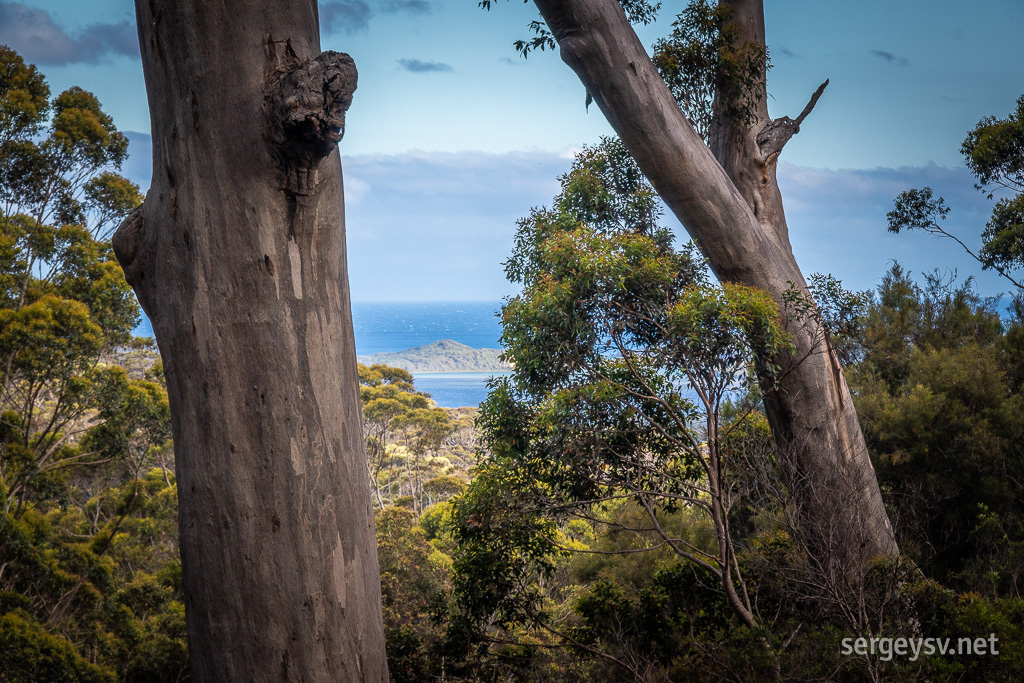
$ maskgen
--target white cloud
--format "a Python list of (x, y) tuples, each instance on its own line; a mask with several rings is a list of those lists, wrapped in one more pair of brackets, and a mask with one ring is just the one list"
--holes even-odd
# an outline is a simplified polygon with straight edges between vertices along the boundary
[(42, 65), (63, 65), (75, 63), (96, 63), (108, 55), (139, 56), (138, 38), (134, 22), (106, 23), (94, 23), (72, 36), (63, 29), (49, 12), (20, 3), (0, 1), (0, 44), (5, 44), (18, 52), (27, 62)]
[(346, 173), (344, 178), (345, 198), (346, 206), (350, 207), (360, 205), (371, 192), (372, 188), (370, 184), (351, 174)]
[(354, 300), (383, 300), (498, 299), (515, 290), (504, 278), (502, 263), (510, 255), (517, 219), (528, 214), (531, 208), (548, 203), (558, 190), (557, 176), (568, 169), (568, 161), (551, 152), (522, 152), (499, 154), (477, 152), (443, 153), (415, 151), (399, 155), (363, 155), (343, 158), (348, 184), (353, 177), (373, 188), (370, 195), (346, 207), (350, 277)]
[(801, 167), (781, 163), (778, 174), (795, 254), (805, 273), (828, 272), (842, 279), (848, 288), (861, 289), (874, 288), (894, 259), (918, 274), (937, 268), (955, 268), (962, 277), (976, 275), (982, 292), (992, 295), (1006, 290), (996, 275), (986, 272), (953, 241), (913, 232), (895, 235), (888, 232), (886, 215), (892, 208), (895, 197), (904, 190), (929, 186), (946, 200), (952, 211), (943, 225), (976, 250), (992, 203), (973, 187), (973, 178), (965, 167), (950, 168), (937, 166), (840, 170)]
[[(531, 151), (497, 154), (472, 151), (453, 153), (414, 151), (396, 155), (361, 155), (344, 157), (350, 279), (355, 300), (436, 300), (497, 299), (515, 290), (504, 278), (502, 264), (510, 254), (517, 221), (536, 206), (547, 205), (558, 191), (557, 177), (569, 169), (570, 156), (563, 152)], [(779, 174), (795, 254), (805, 273), (826, 272), (839, 276), (850, 289), (874, 288), (894, 258), (918, 274), (937, 268), (958, 268), (961, 276), (978, 275), (983, 293), (992, 294), (1006, 290), (996, 275), (982, 271), (955, 243), (916, 233), (893, 235), (887, 232), (886, 216), (897, 193), (913, 187), (931, 186), (951, 206), (947, 227), (976, 248), (992, 204), (973, 188), (973, 180), (967, 169), (935, 166), (854, 170), (836, 170), (780, 164)], [(129, 133), (132, 153), (124, 172), (146, 188), (151, 166), (149, 135)], [(669, 214), (664, 219), (685, 240), (681, 227)]]

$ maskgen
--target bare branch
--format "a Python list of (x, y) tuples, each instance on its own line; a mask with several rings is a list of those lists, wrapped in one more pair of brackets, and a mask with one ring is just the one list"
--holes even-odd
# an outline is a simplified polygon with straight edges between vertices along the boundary
[(797, 129), (793, 132), (798, 132), (799, 127), (813, 109), (826, 88), (829, 84), (829, 79), (826, 79), (816, 90), (807, 104), (801, 113), (797, 118), (795, 122)]
[(757, 135), (757, 142), (761, 155), (762, 160), (766, 162), (780, 153), (787, 142), (800, 130), (800, 126), (813, 109), (829, 83), (828, 78), (813, 93), (808, 103), (798, 117), (794, 120), (787, 116), (783, 116), (768, 123)]

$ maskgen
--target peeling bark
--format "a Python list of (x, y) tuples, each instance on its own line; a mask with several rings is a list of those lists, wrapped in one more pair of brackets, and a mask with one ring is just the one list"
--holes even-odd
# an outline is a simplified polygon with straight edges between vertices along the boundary
[(172, 410), (188, 635), (193, 679), (202, 682), (249, 681), (387, 681), (377, 559), (361, 419), (345, 257), (342, 178), (337, 147), (356, 82), (356, 69), (348, 55), (320, 51), (315, 0), (232, 0), (217, 5), (194, 0), (137, 0), (136, 8), (153, 130), (153, 182), (143, 205), (129, 216), (114, 236), (115, 252), (153, 325), (164, 361)]
[[(703, 143), (671, 96), (616, 0), (535, 0), (560, 47), (561, 57), (577, 74), (659, 194), (684, 225), (721, 281), (736, 282), (766, 290), (781, 304), (790, 287), (807, 294), (807, 285), (792, 253), (782, 200), (775, 174), (779, 152), (813, 108), (825, 85), (820, 87), (797, 120), (768, 118), (764, 80), (751, 95), (756, 104), (754, 121), (748, 125), (716, 118), (710, 149)], [(780, 448), (804, 532), (823, 571), (840, 580), (856, 581), (872, 557), (894, 554), (898, 551), (843, 373), (832, 350), (816, 325), (791, 319), (786, 325), (796, 344), (796, 353), (776, 359), (784, 374), (778, 387), (765, 387), (764, 397), (773, 433)], [(765, 45), (762, 0), (732, 0), (733, 20), (740, 28), (743, 40)]]

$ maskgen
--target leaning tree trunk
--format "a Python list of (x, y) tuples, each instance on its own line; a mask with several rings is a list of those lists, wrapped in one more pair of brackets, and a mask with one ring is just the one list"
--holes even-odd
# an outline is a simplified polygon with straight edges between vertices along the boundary
[(163, 357), (172, 410), (188, 635), (193, 677), (199, 682), (258, 681), (387, 681), (375, 540), (363, 441), (345, 257), (342, 179), (336, 146), (356, 82), (355, 66), (347, 55), (320, 51), (316, 0), (137, 0), (136, 8), (152, 122), (154, 174), (144, 203), (114, 235), (115, 252), (152, 323)]
[[(659, 194), (690, 233), (719, 279), (764, 289), (782, 304), (791, 288), (806, 295), (806, 283), (793, 255), (775, 171), (778, 155), (820, 93), (797, 120), (769, 120), (764, 99), (759, 102), (754, 122), (746, 123), (718, 119), (713, 127), (715, 154), (704, 144), (672, 97), (616, 0), (535, 0), (558, 43), (563, 60), (572, 67)], [(769, 420), (783, 457), (803, 531), (816, 558), (831, 577), (855, 581), (872, 557), (895, 554), (898, 550), (845, 379), (835, 354), (816, 323), (789, 317), (786, 325), (796, 344), (796, 353), (776, 359), (782, 368), (782, 382), (763, 392)], [(762, 0), (736, 0), (730, 4), (745, 39), (765, 45)]]

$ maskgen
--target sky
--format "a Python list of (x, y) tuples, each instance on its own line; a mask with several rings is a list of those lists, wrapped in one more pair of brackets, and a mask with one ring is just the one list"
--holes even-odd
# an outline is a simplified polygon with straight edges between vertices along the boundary
[[(528, 35), (527, 23), (538, 17), (532, 4), (497, 1), (488, 13), (474, 0), (332, 0), (320, 2), (322, 48), (351, 53), (359, 69), (359, 82), (341, 146), (345, 176), (350, 278), (354, 300), (495, 300), (514, 293), (501, 268), (511, 249), (517, 219), (552, 199), (575, 151), (613, 133), (596, 107), (585, 108), (585, 90), (555, 53), (536, 53), (523, 61), (511, 43)], [(991, 296), (1007, 289), (992, 272), (983, 272), (954, 242), (918, 234), (888, 235), (884, 217), (900, 190), (929, 185), (953, 208), (945, 225), (976, 249), (991, 204), (974, 186), (958, 152), (965, 134), (985, 115), (1006, 116), (1024, 89), (1024, 71), (1019, 60), (1019, 36), (1024, 24), (1024, 4), (1018, 0), (989, 0), (983, 12), (959, 0), (766, 0), (766, 27), (773, 68), (769, 75), (770, 115), (797, 115), (817, 85), (828, 78), (829, 88), (782, 156), (779, 173), (794, 249), (805, 273), (829, 272), (857, 291), (875, 287), (894, 259), (918, 274), (936, 269), (976, 277), (980, 291)], [(150, 174), (149, 119), (131, 0), (0, 0), (0, 40), (40, 67), (55, 93), (75, 84), (95, 93), (120, 129), (129, 133), (132, 155), (123, 171), (145, 188)], [(637, 29), (646, 46), (667, 33), (683, 2), (664, 2), (657, 23)], [(666, 221), (684, 241), (684, 230), (668, 215)]]

